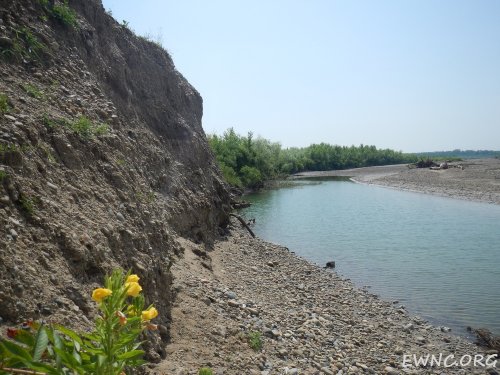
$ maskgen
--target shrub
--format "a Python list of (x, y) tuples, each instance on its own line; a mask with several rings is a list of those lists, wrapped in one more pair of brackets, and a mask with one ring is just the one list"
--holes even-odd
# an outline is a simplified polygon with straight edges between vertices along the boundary
[(78, 374), (119, 375), (127, 368), (136, 367), (145, 363), (141, 358), (144, 353), (140, 348), (139, 335), (146, 329), (156, 329), (156, 326), (149, 322), (159, 314), (152, 305), (144, 311), (144, 300), (137, 275), (125, 274), (121, 271), (114, 271), (105, 281), (105, 287), (95, 289), (92, 294), (92, 298), (98, 305), (99, 315), (96, 319), (93, 333), (78, 333), (58, 324), (48, 325), (31, 321), (26, 322), (26, 329), (8, 328), (8, 339), (0, 338), (0, 374), (9, 373), (19, 373), (30, 374), (41, 373), (54, 375), (61, 374)]
[(261, 334), (260, 332), (253, 331), (248, 334), (248, 342), (250, 347), (256, 352), (261, 350), (263, 345)]
[(242, 181), (245, 186), (252, 188), (256, 188), (261, 187), (263, 183), (263, 179), (261, 174), (259, 170), (256, 168), (245, 165), (241, 168), (240, 173), (242, 177), (241, 178)]

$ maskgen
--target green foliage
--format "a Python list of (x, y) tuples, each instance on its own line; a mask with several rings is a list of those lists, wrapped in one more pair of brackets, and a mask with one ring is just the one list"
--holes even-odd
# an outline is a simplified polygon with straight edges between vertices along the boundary
[(48, 0), (39, 0), (39, 2), (49, 14), (52, 17), (64, 25), (70, 27), (77, 27), (77, 16), (75, 11), (68, 6), (68, 0), (66, 0), (62, 3), (56, 4), (51, 7)]
[(95, 136), (101, 136), (106, 134), (109, 132), (109, 128), (108, 124), (104, 123), (99, 123), (97, 124), (85, 116), (81, 116), (77, 119), (73, 121), (69, 121), (65, 119), (61, 118), (55, 118), (51, 117), (47, 114), (43, 114), (41, 122), (50, 130), (54, 130), (60, 127), (68, 128), (83, 138), (89, 139)]
[(5, 114), (10, 112), (11, 108), (8, 101), (8, 97), (6, 94), (2, 93), (0, 93), (0, 114)]
[(235, 133), (234, 129), (230, 128), (221, 135), (209, 135), (208, 140), (226, 181), (233, 186), (244, 187), (255, 189), (261, 187), (264, 181), (274, 179), (280, 176), (310, 170), (325, 170), (344, 169), (368, 166), (383, 165), (415, 162), (417, 158), (413, 155), (405, 154), (388, 149), (379, 150), (374, 146), (344, 146), (332, 145), (324, 143), (311, 145), (304, 148), (294, 148), (282, 149), (281, 145), (259, 137), (255, 139), (251, 132), (246, 136), (242, 136)]
[(248, 342), (250, 347), (256, 352), (261, 350), (263, 346), (262, 337), (261, 338), (261, 333), (256, 331), (255, 331), (248, 333)]
[(38, 202), (38, 199), (29, 196), (21, 193), (19, 197), (19, 203), (24, 213), (29, 217), (33, 217), (36, 211), (36, 207)]
[(30, 29), (26, 27), (21, 27), (23, 28), (13, 30), (12, 45), (8, 48), (4, 47), (0, 48), (0, 53), (1, 57), (11, 60), (15, 60), (20, 61), (24, 60), (29, 61), (37, 61), (41, 59), (41, 54), (46, 50), (46, 46), (38, 40), (38, 38), (32, 33)]
[(132, 367), (137, 367), (145, 362), (141, 359), (144, 352), (140, 348), (139, 335), (146, 329), (152, 326), (150, 322), (157, 315), (157, 311), (151, 306), (144, 311), (144, 298), (141, 294), (137, 276), (128, 274), (124, 275), (122, 271), (115, 271), (112, 275), (106, 278), (105, 287), (94, 290), (92, 297), (98, 304), (99, 314), (95, 322), (95, 330), (90, 333), (78, 333), (63, 326), (54, 324), (46, 325), (32, 321), (26, 322), (24, 329), (9, 328), (7, 332), (9, 339), (0, 338), (0, 374), (17, 373), (41, 373), (53, 375), (76, 374), (117, 375)]
[(250, 188), (257, 188), (262, 187), (263, 183), (263, 179), (261, 174), (259, 170), (256, 168), (245, 165), (240, 170), (242, 181), (244, 185)]
[(41, 100), (45, 98), (44, 92), (40, 90), (37, 86), (30, 84), (23, 84), (22, 87), (25, 92), (30, 96), (39, 100)]
[(204, 367), (199, 370), (198, 375), (213, 375), (213, 371), (210, 368)]

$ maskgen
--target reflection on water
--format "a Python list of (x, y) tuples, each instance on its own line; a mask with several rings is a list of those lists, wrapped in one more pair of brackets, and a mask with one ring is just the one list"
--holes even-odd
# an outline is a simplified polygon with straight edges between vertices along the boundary
[(330, 260), (336, 260), (336, 271), (359, 286), (369, 285), (372, 292), (388, 300), (398, 300), (411, 311), (435, 323), (452, 327), (456, 333), (464, 334), (466, 326), (487, 328), (500, 335), (500, 266), (500, 206), (451, 199), (351, 183), (344, 181), (314, 181), (313, 185), (302, 181), (299, 188), (284, 188), (246, 196), (254, 204), (243, 212), (247, 218), (256, 218), (255, 233), (264, 239), (282, 244), (311, 261), (323, 265)]

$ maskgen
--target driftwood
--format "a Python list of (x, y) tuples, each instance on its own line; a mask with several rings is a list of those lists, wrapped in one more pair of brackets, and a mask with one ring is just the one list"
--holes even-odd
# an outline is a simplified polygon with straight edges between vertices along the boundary
[(235, 217), (248, 231), (253, 238), (255, 238), (255, 235), (251, 229), (242, 217), (238, 215), (231, 213), (228, 215)]
[(476, 335), (478, 339), (480, 345), (498, 351), (500, 354), (500, 336), (494, 336), (489, 330), (485, 329), (472, 329), (472, 330)]

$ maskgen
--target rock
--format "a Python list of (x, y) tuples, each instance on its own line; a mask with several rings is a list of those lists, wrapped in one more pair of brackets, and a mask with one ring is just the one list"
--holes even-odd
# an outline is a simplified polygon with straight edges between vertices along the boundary
[(240, 305), (237, 301), (233, 300), (229, 300), (227, 303), (229, 306), (234, 307), (240, 307)]
[(11, 228), (9, 232), (10, 232), (11, 236), (15, 239), (17, 239), (18, 235), (18, 234), (15, 229)]
[(225, 294), (225, 296), (229, 299), (236, 299), (237, 297), (236, 293), (235, 293), (231, 291), (227, 291)]
[(411, 323), (409, 323), (404, 326), (403, 327), (403, 331), (408, 332), (409, 332), (414, 329), (414, 325)]
[(386, 366), (384, 369), (385, 373), (388, 375), (399, 375), (399, 374), (398, 370), (390, 366)]
[(13, 40), (5, 36), (1, 36), (0, 39), (0, 46), (5, 48), (6, 49), (10, 49), (13, 45)]
[(335, 261), (328, 261), (326, 264), (325, 268), (335, 268), (336, 264)]

